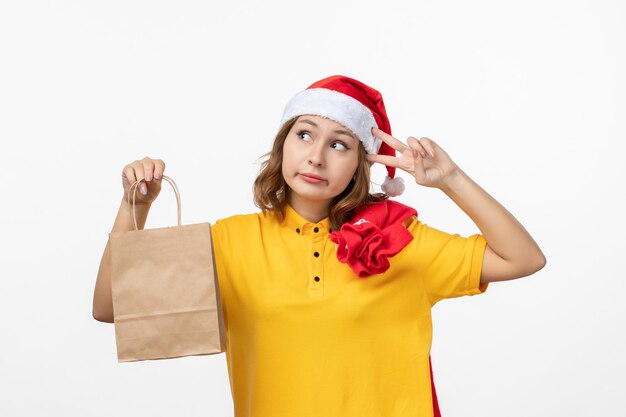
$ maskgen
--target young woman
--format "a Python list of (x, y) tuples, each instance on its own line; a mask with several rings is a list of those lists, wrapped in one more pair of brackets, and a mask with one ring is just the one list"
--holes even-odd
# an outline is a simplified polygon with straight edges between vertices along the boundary
[[(546, 265), (543, 253), (525, 229), (509, 212), (464, 173), (432, 139), (409, 137), (406, 144), (392, 136), (381, 93), (359, 81), (345, 76), (332, 76), (317, 82), (294, 96), (285, 107), (278, 134), (254, 184), (254, 200), (262, 212), (219, 219), (212, 227), (216, 263), (226, 325), (227, 361), (236, 417), (295, 416), (431, 416), (438, 413), (429, 364), (431, 340), (431, 307), (441, 299), (484, 293), (489, 283), (528, 276)], [(445, 233), (420, 222), (414, 209), (387, 198), (402, 193), (403, 186), (395, 174), (396, 167), (412, 175), (418, 185), (440, 188), (475, 222), (481, 233), (468, 237)], [(150, 205), (159, 193), (165, 166), (162, 160), (146, 158), (127, 165), (122, 172), (125, 195), (130, 184), (141, 178), (139, 227), (143, 227)], [(96, 284), (93, 315), (97, 320), (113, 322), (107, 247), (104, 254)], [(381, 194), (370, 194), (370, 164), (385, 164), (388, 175)], [(133, 229), (126, 202), (123, 198), (113, 231)]]

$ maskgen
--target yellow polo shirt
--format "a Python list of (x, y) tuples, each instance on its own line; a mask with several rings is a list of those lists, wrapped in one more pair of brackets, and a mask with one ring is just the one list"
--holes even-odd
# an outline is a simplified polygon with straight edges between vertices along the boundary
[(385, 273), (359, 279), (349, 267), (337, 260), (335, 244), (329, 240), (330, 224), (328, 218), (312, 224), (287, 205), (285, 219), (280, 223), (272, 213), (239, 215), (216, 221), (212, 228), (217, 272), (222, 299), (226, 333), (226, 357), (236, 417), (413, 417), (433, 415), (429, 362), (432, 332), (431, 307), (441, 299), (483, 293), (486, 289), (479, 282), (486, 241), (480, 234), (466, 237), (448, 234), (423, 224), (415, 216), (407, 227), (415, 238), (399, 253), (390, 259), (390, 268)]

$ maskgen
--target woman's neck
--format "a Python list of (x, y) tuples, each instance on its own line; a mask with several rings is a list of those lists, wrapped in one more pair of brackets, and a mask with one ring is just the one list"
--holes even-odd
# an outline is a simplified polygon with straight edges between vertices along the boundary
[(325, 218), (329, 216), (329, 207), (330, 201), (304, 201), (298, 198), (291, 198), (291, 195), (288, 199), (289, 205), (302, 217), (308, 221), (313, 223), (317, 223)]

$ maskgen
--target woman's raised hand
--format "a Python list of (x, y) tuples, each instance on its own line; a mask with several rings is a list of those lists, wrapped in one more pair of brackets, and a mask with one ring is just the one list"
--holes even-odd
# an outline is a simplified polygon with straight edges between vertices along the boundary
[[(141, 160), (137, 160), (123, 167), (122, 178), (124, 193), (124, 200), (128, 199), (128, 192), (131, 185), (139, 179), (146, 179), (137, 186), (135, 204), (150, 204), (156, 199), (160, 192), (162, 179), (165, 168), (165, 164), (162, 160), (146, 157)], [(132, 203), (132, 194), (129, 199)]]
[(381, 139), (391, 147), (400, 153), (400, 156), (378, 155), (367, 155), (367, 159), (372, 162), (377, 162), (386, 165), (398, 168), (413, 175), (416, 183), (423, 186), (439, 188), (443, 185), (446, 179), (459, 170), (458, 166), (454, 163), (445, 151), (432, 140), (426, 137), (419, 139), (412, 137), (408, 137), (406, 144), (377, 128), (372, 128), (373, 135)]

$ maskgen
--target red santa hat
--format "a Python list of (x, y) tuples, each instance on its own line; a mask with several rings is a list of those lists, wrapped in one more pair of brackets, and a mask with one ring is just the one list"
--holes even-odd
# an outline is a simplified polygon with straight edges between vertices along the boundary
[[(316, 115), (330, 119), (342, 125), (352, 131), (363, 144), (367, 154), (395, 155), (395, 150), (371, 133), (371, 128), (376, 127), (386, 133), (391, 135), (391, 130), (382, 96), (380, 92), (355, 79), (339, 75), (335, 75), (323, 79), (312, 84), (306, 89), (296, 94), (286, 105), (280, 123), (281, 128), (288, 120), (301, 115)], [(383, 192), (393, 197), (401, 194), (404, 190), (404, 181), (400, 178), (395, 178), (395, 167), (386, 166), (387, 176), (382, 185)]]

